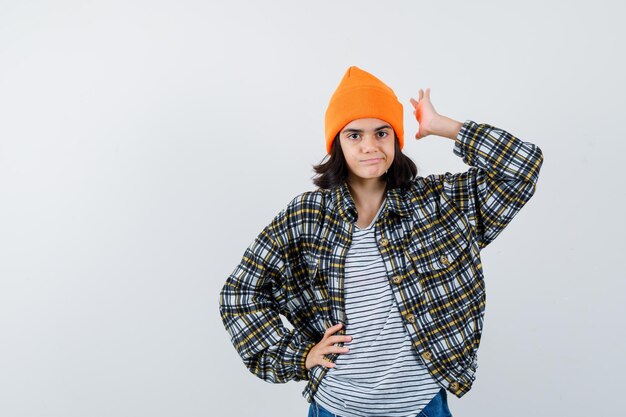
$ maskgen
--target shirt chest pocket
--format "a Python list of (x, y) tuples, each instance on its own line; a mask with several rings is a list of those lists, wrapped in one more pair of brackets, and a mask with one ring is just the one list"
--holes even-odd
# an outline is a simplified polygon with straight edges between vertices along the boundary
[(419, 274), (436, 274), (450, 270), (451, 271), (459, 267), (462, 264), (463, 258), (469, 254), (470, 244), (470, 237), (466, 225), (444, 227), (436, 222), (428, 233), (421, 235), (417, 234), (411, 237), (406, 249), (406, 255), (411, 263)]
[(331, 307), (328, 287), (329, 271), (328, 261), (322, 257), (310, 257), (307, 261), (307, 265), (308, 275), (304, 284), (305, 286), (305, 290), (310, 296), (314, 310), (323, 316), (329, 315)]

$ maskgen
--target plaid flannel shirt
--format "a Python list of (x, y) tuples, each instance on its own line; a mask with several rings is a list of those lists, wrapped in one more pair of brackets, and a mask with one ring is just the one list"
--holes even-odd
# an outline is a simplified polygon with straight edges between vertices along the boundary
[[(532, 143), (522, 141), (504, 130), (466, 120), (455, 141), (453, 152), (471, 167), (466, 172), (419, 176), (406, 188), (387, 189), (386, 204), (373, 227), (392, 291), (414, 348), (435, 380), (459, 398), (469, 391), (475, 378), (485, 307), (485, 287), (479, 251), (494, 240), (534, 193), (543, 157), (541, 149)], [(333, 189), (304, 192), (293, 199), (261, 232), (246, 250), (240, 263), (227, 279), (220, 293), (219, 307), (222, 320), (234, 346), (250, 372), (269, 382), (281, 383), (291, 380), (309, 380), (302, 394), (310, 402), (327, 369), (319, 365), (307, 370), (305, 366), (306, 353), (322, 338), (326, 328), (340, 322), (345, 324), (339, 334), (343, 334), (349, 319), (345, 315), (343, 294), (344, 266), (357, 216), (356, 207), (345, 183)], [(283, 315), (294, 328), (285, 327), (279, 315)], [(334, 362), (338, 354), (325, 355)]]

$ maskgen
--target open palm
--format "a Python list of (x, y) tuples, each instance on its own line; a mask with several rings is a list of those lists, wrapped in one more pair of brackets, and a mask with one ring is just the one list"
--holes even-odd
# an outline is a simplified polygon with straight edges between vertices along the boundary
[(419, 129), (415, 136), (416, 139), (420, 139), (433, 133), (432, 132), (431, 127), (435, 118), (439, 116), (439, 115), (434, 108), (430, 100), (430, 88), (427, 88), (425, 92), (421, 89), (419, 91), (418, 101), (411, 97), (410, 101), (414, 108), (413, 114), (414, 114), (419, 124)]

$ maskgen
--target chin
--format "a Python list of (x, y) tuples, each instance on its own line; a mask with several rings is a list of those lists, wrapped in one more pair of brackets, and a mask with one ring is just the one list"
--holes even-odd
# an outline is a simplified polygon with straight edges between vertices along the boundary
[(384, 175), (384, 171), (379, 172), (381, 173), (374, 173), (376, 174), (369, 173), (361, 175), (359, 175), (360, 178), (365, 179), (379, 179)]

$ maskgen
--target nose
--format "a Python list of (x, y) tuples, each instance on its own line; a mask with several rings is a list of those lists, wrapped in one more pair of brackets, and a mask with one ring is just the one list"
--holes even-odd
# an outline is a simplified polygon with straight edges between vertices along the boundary
[(363, 152), (368, 153), (376, 150), (378, 146), (377, 138), (373, 135), (364, 135), (363, 139), (361, 142)]

